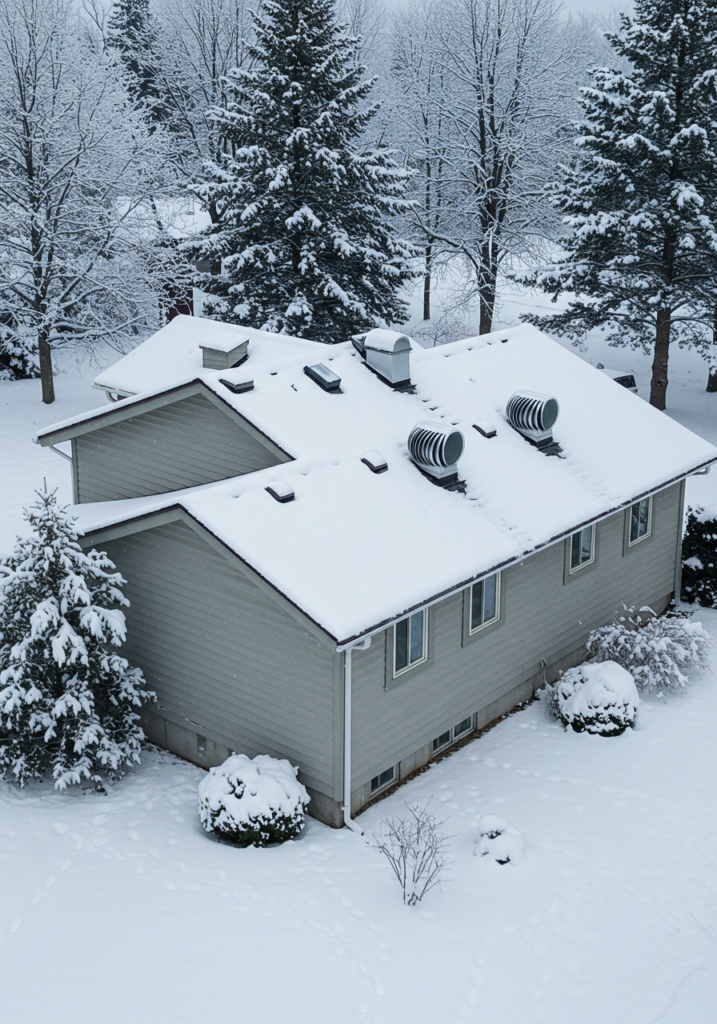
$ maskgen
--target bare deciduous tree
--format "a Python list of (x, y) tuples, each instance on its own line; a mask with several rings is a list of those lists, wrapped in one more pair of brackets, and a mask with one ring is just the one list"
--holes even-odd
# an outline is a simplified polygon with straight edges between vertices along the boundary
[(78, 17), (72, 0), (0, 0), (0, 357), (7, 375), (34, 375), (39, 360), (43, 402), (53, 402), (52, 348), (71, 341), (104, 339), (120, 344), (130, 333), (157, 319), (157, 291), (153, 289), (151, 260), (145, 260), (148, 237), (134, 214), (156, 194), (161, 157), (160, 134), (150, 135), (140, 115), (130, 105), (116, 63)]
[(412, 907), (420, 902), (427, 892), (441, 882), (443, 873), (448, 863), (445, 851), (447, 837), (440, 831), (444, 822), (439, 820), (425, 807), (417, 803), (407, 804), (408, 818), (383, 818), (381, 835), (375, 838), (375, 846), (387, 859), (402, 889), (404, 903)]

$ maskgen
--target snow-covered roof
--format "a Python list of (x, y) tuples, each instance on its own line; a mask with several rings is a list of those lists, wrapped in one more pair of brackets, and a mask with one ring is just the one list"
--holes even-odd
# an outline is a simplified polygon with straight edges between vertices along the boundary
[(143, 343), (95, 378), (94, 385), (104, 390), (131, 395), (168, 388), (202, 372), (203, 366), (202, 346), (209, 346), (228, 352), (248, 338), (252, 365), (261, 360), (271, 360), (303, 352), (323, 353), (325, 346), (310, 340), (272, 333), (243, 326), (221, 323), (206, 318), (178, 315)]
[[(717, 459), (716, 449), (527, 324), (433, 349), (411, 348), (411, 377), (416, 394), (394, 391), (368, 369), (350, 343), (321, 348), (321, 361), (341, 378), (341, 394), (325, 392), (302, 371), (313, 360), (304, 347), (292, 357), (231, 370), (202, 372), (197, 379), (297, 460), (248, 475), (172, 494), (77, 506), (80, 528), (87, 533), (178, 504), (341, 644), (557, 539)], [(445, 490), (427, 479), (410, 461), (405, 443), (414, 424), (431, 419), (463, 432), (466, 448), (457, 469), (466, 494)], [(522, 388), (555, 396), (561, 411), (552, 432), (565, 457), (547, 457), (509, 426), (504, 413), (509, 396)], [(295, 500), (280, 504), (265, 489), (276, 482), (295, 491)], [(375, 474), (361, 459), (368, 454), (384, 456), (388, 471)], [(234, 395), (219, 379), (237, 382), (251, 377), (254, 390)], [(498, 432), (488, 439), (472, 425), (491, 423)], [(120, 406), (141, 404), (142, 396)]]

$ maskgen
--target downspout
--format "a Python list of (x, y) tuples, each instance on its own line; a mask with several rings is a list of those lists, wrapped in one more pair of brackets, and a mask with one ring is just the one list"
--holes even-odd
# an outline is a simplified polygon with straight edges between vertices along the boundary
[(351, 817), (351, 775), (352, 737), (352, 654), (354, 649), (363, 650), (367, 649), (371, 643), (370, 636), (347, 648), (344, 653), (344, 769), (343, 773), (344, 791), (344, 800), (342, 808), (344, 821), (344, 825), (359, 835), (363, 835), (363, 831)]

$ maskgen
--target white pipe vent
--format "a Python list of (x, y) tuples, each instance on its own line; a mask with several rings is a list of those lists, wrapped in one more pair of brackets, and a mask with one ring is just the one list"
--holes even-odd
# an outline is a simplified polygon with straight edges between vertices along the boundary
[(552, 441), (552, 429), (558, 417), (559, 407), (557, 400), (550, 396), (529, 391), (520, 391), (513, 394), (507, 402), (506, 413), (509, 423), (528, 440), (542, 450), (557, 449), (556, 451), (550, 450), (547, 454), (559, 454), (560, 447)]
[(457, 464), (464, 450), (464, 439), (461, 432), (441, 422), (427, 421), (418, 423), (411, 431), (408, 440), (408, 450), (413, 461), (421, 470), (434, 479), (444, 485), (457, 480)]

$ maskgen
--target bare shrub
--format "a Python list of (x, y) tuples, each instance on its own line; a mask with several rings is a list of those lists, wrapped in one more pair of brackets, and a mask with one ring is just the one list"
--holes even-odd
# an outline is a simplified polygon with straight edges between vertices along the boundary
[(381, 835), (375, 838), (375, 846), (387, 859), (402, 889), (404, 903), (412, 907), (420, 902), (428, 891), (441, 882), (443, 872), (448, 863), (445, 850), (448, 838), (440, 830), (444, 823), (429, 811), (427, 806), (413, 803), (407, 806), (408, 816), (403, 818), (382, 819)]

